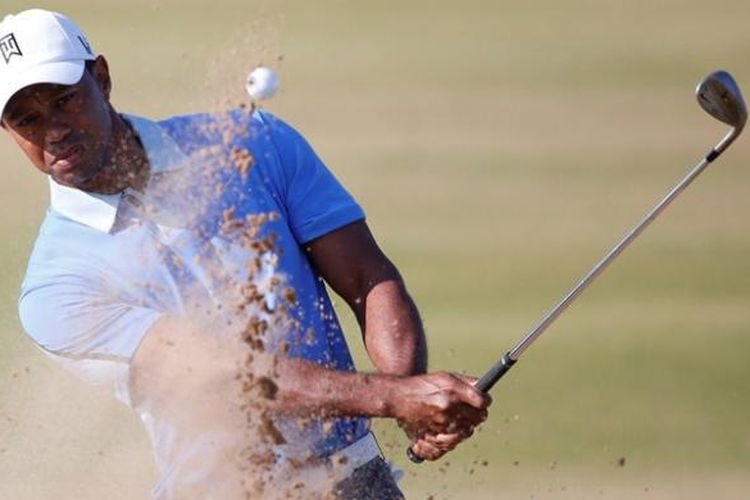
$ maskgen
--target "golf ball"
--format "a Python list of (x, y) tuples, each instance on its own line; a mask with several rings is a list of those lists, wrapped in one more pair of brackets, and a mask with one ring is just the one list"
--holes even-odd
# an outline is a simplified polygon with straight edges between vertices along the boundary
[(246, 83), (246, 89), (250, 97), (255, 101), (267, 100), (275, 95), (279, 87), (279, 77), (275, 71), (267, 67), (259, 66), (249, 73)]

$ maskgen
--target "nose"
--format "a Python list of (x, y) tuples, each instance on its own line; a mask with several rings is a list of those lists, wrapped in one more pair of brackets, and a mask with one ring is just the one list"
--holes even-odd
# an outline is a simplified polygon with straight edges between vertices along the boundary
[(45, 134), (45, 142), (49, 145), (54, 145), (64, 141), (69, 136), (72, 131), (72, 128), (68, 122), (58, 114), (51, 117), (50, 118)]

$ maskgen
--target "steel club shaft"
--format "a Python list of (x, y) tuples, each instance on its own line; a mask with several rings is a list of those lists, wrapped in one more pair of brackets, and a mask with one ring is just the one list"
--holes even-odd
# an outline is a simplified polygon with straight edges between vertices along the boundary
[[(476, 385), (477, 389), (487, 392), (506, 374), (528, 348), (583, 292), (672, 202), (680, 194), (715, 160), (719, 157), (740, 134), (747, 120), (747, 112), (744, 100), (738, 86), (730, 74), (724, 71), (717, 71), (706, 76), (698, 85), (696, 92), (699, 104), (715, 118), (732, 126), (732, 130), (724, 136), (721, 140), (673, 189), (647, 213), (644, 218), (613, 247), (529, 332), (525, 337), (506, 353), (483, 375)], [(420, 463), (424, 460), (409, 447), (406, 454), (412, 462)]]
[(489, 391), (515, 363), (528, 348), (586, 289), (670, 204), (681, 193), (704, 171), (709, 164), (717, 158), (736, 137), (737, 133), (733, 130), (713, 149), (628, 233), (568, 292), (566, 296), (537, 323), (527, 335), (508, 352), (478, 381), (477, 388), (485, 392)]

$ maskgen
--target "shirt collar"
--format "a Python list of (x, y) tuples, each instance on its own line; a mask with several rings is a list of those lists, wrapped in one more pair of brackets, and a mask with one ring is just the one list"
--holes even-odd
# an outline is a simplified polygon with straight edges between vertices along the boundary
[[(121, 198), (125, 191), (114, 194), (103, 194), (88, 192), (58, 184), (55, 180), (50, 177), (50, 204), (53, 210), (70, 219), (103, 232), (110, 232), (115, 224), (117, 213)], [(122, 115), (133, 127), (141, 142), (148, 158), (151, 176), (180, 168), (186, 164), (186, 156), (170, 136), (156, 122), (133, 115)]]

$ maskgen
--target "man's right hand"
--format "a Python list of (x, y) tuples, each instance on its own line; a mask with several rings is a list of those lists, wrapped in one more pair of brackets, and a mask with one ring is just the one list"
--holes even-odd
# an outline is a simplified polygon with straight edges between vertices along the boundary
[(425, 459), (437, 459), (472, 434), (475, 427), (482, 423), (487, 417), (487, 409), (491, 403), (491, 398), (474, 387), (476, 378), (455, 374), (441, 372), (402, 379), (402, 385), (394, 400), (393, 413), (406, 434), (415, 442), (415, 452)]

